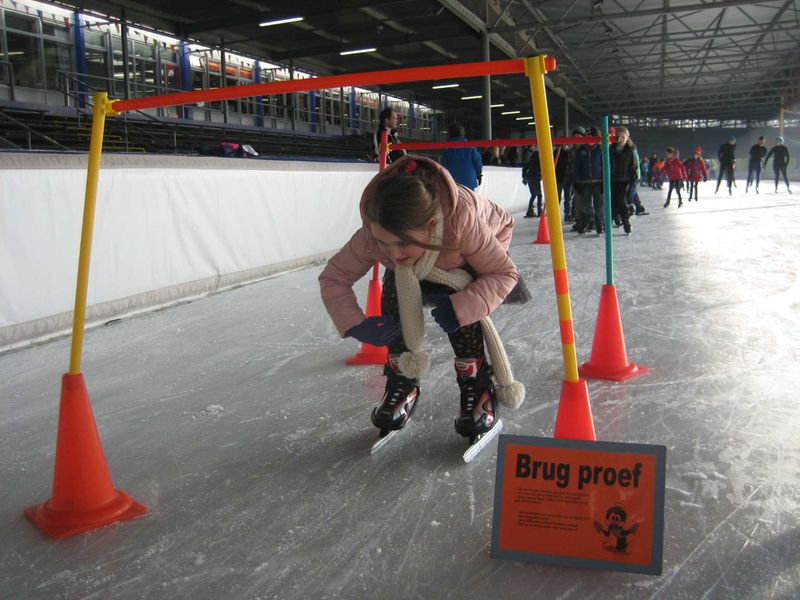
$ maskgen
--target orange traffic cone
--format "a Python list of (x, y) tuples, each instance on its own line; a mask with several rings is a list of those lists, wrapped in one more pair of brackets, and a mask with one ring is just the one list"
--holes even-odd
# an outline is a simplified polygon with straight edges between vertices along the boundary
[(603, 285), (590, 360), (582, 365), (579, 370), (580, 374), (585, 377), (619, 381), (623, 381), (647, 372), (648, 368), (628, 362), (615, 286), (611, 285)]
[(550, 244), (550, 238), (548, 225), (547, 220), (545, 214), (546, 210), (542, 210), (540, 217), (538, 229), (537, 239), (532, 243), (537, 244)]
[[(346, 365), (381, 365), (386, 364), (388, 357), (388, 350), (386, 346), (380, 347), (374, 346), (363, 342), (360, 351), (346, 360)], [(381, 306), (382, 284), (378, 276), (379, 272), (379, 263), (376, 262), (373, 269), (373, 278), (369, 281), (366, 312), (367, 317), (376, 316), (381, 316)]]
[(25, 515), (49, 536), (59, 539), (104, 526), (119, 521), (128, 520), (147, 513), (148, 509), (122, 492), (114, 489), (106, 462), (89, 399), (83, 374), (67, 374), (63, 375), (59, 415), (52, 498), (40, 505), (25, 509)]
[(576, 382), (563, 381), (561, 395), (558, 408), (554, 431), (554, 439), (568, 439), (592, 441), (597, 441), (589, 401), (588, 388), (585, 380), (581, 379)]

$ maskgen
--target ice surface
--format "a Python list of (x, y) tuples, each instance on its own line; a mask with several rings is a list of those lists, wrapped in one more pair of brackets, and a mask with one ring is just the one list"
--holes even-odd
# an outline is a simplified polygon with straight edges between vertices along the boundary
[[(359, 344), (339, 339), (320, 303), (316, 267), (87, 331), (83, 369), (114, 484), (151, 508), (147, 517), (53, 542), (22, 517), (23, 508), (46, 500), (51, 492), (60, 378), (68, 365), (68, 338), (0, 355), (0, 597), (4, 599), (207, 599), (410, 598), (441, 599), (709, 599), (796, 598), (800, 595), (800, 283), (800, 196), (764, 194), (744, 197), (742, 181), (734, 197), (714, 196), (711, 182), (701, 186), (701, 202), (662, 210), (664, 191), (641, 191), (651, 215), (634, 218), (631, 238), (614, 228), (616, 283), (629, 359), (652, 370), (625, 383), (590, 381), (589, 388), (598, 440), (666, 444), (668, 455), (663, 576), (653, 576), (551, 567), (490, 559), (496, 442), (469, 465), (461, 460), (465, 442), (452, 431), (458, 398), (449, 345), (429, 318), (428, 344), (433, 361), (412, 426), (374, 457), (368, 452), (377, 435), (368, 413), (383, 391), (381, 368), (344, 366)], [(563, 374), (549, 247), (535, 244), (537, 220), (519, 220), (511, 252), (535, 297), (524, 306), (503, 306), (494, 316), (518, 379), (528, 387), (527, 401), (519, 410), (502, 412), (506, 434), (551, 436)], [(605, 266), (603, 239), (571, 233), (565, 233), (579, 360), (588, 360)], [(359, 298), (366, 298), (366, 279), (358, 285)]]

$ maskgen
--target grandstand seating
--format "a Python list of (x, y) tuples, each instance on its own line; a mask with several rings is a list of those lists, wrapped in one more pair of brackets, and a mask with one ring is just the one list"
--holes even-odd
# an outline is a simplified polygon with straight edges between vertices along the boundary
[[(309, 134), (245, 126), (229, 125), (180, 119), (168, 119), (128, 114), (107, 119), (104, 140), (104, 151), (157, 153), (162, 154), (200, 154), (223, 141), (229, 141), (251, 145), (262, 156), (312, 157), (368, 160), (371, 153), (371, 134), (339, 136)], [(0, 108), (0, 149), (10, 150), (19, 149), (30, 150), (87, 151), (91, 132), (91, 112), (87, 109), (40, 109), (8, 103)]]

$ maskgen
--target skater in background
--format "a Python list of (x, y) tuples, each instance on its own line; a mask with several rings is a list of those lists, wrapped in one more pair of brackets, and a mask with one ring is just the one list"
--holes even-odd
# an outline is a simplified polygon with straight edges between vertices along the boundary
[[(385, 394), (371, 414), (372, 423), (384, 433), (405, 427), (420, 398), (420, 380), (430, 362), (421, 345), (424, 339), (423, 299), (433, 306), (432, 314), (437, 324), (447, 333), (455, 355), (455, 372), (461, 395), (460, 412), (454, 423), (457, 433), (472, 440), (491, 429), (497, 421), (497, 400), (514, 408), (524, 400), (524, 388), (513, 379), (504, 350), (489, 316), (502, 302), (526, 301), (529, 297), (508, 251), (514, 225), (513, 218), (493, 202), (456, 183), (445, 169), (427, 157), (404, 157), (372, 179), (361, 198), (362, 226), (329, 262), (319, 277), (323, 302), (340, 334), (376, 346), (388, 346)], [(351, 287), (372, 268), (376, 260), (386, 266), (381, 304), (382, 316), (365, 317)]]
[(623, 125), (616, 127), (617, 142), (610, 148), (611, 184), (611, 200), (612, 220), (621, 223), (626, 234), (630, 234), (632, 229), (630, 219), (631, 211), (628, 207), (628, 190), (630, 185), (639, 179), (639, 161), (635, 146), (630, 137), (629, 130)]
[[(522, 171), (522, 183), (528, 186), (530, 193), (529, 204), (524, 218), (539, 217), (542, 212), (542, 201), (543, 197), (542, 193), (541, 180), (542, 179), (538, 148), (531, 153), (528, 163), (523, 164)], [(534, 212), (534, 204), (536, 204), (535, 214)]]
[[(575, 230), (581, 235), (594, 226), (598, 235), (604, 233), (603, 216), (603, 190), (602, 155), (599, 143), (594, 142), (576, 147), (575, 153), (574, 176), (574, 193), (576, 226)], [(594, 138), (599, 137), (599, 132), (596, 127), (590, 127), (588, 136)]]
[[(476, 189), (482, 180), (482, 157), (476, 148), (463, 147), (465, 148), (447, 148), (442, 155), (442, 163), (449, 171), (456, 183), (463, 185), (472, 190)], [(464, 128), (459, 122), (453, 122), (448, 126), (449, 141), (455, 142), (466, 141)]]
[(663, 207), (666, 208), (670, 203), (671, 194), (675, 189), (678, 199), (678, 208), (682, 207), (682, 201), (681, 190), (683, 186), (683, 182), (686, 178), (686, 171), (679, 158), (679, 153), (677, 149), (670, 147), (666, 149), (666, 160), (664, 166), (664, 172), (669, 182), (669, 186), (666, 201)]
[(567, 223), (574, 221), (572, 214), (573, 208), (573, 197), (572, 180), (574, 168), (574, 152), (571, 145), (564, 145), (554, 149), (554, 162), (557, 190), (559, 199), (559, 203), (563, 195), (563, 206), (564, 222)]
[(721, 145), (718, 150), (719, 170), (715, 193), (718, 192), (723, 176), (726, 177), (726, 181), (729, 193), (732, 196), (732, 188), (734, 184), (735, 154), (736, 136), (730, 135), (727, 142)]
[(760, 136), (757, 143), (751, 147), (749, 151), (748, 172), (746, 187), (746, 194), (751, 185), (755, 183), (755, 190), (758, 195), (762, 163), (767, 152), (766, 146), (765, 136)]
[(781, 136), (776, 137), (776, 143), (769, 151), (764, 161), (765, 168), (770, 158), (773, 158), (773, 166), (775, 177), (775, 193), (777, 193), (780, 176), (782, 175), (788, 191), (791, 194), (789, 187), (789, 183), (787, 175), (787, 167), (789, 163), (790, 156), (788, 148), (783, 144), (785, 139)]
[(684, 165), (686, 170), (689, 193), (687, 202), (691, 201), (693, 196), (696, 202), (698, 201), (698, 183), (707, 181), (708, 173), (702, 156), (702, 147), (696, 147), (692, 156), (685, 161)]

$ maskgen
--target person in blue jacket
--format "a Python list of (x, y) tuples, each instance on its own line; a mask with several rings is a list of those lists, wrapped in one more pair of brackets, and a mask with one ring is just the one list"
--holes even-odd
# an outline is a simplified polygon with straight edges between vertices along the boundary
[[(476, 148), (447, 148), (443, 154), (441, 164), (446, 167), (455, 181), (471, 190), (475, 190), (481, 182), (483, 161), (480, 154)], [(448, 126), (449, 141), (453, 142), (466, 141), (464, 128), (459, 122), (453, 122)]]

